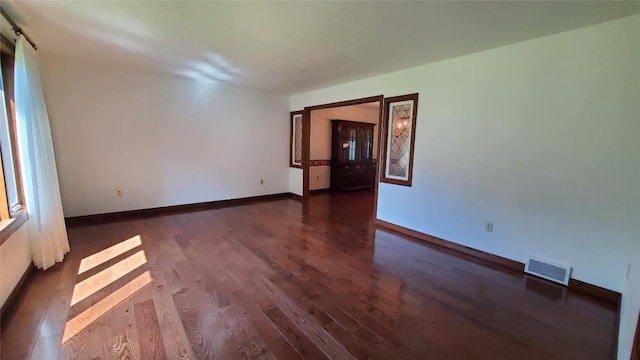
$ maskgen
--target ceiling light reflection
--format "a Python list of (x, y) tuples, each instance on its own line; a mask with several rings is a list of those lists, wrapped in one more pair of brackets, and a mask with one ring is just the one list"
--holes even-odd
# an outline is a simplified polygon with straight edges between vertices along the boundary
[(233, 81), (236, 77), (232, 73), (231, 69), (236, 73), (240, 72), (228, 62), (221, 57), (215, 63), (210, 61), (191, 61), (186, 64), (184, 68), (178, 71), (180, 75), (195, 79), (202, 80), (208, 79), (218, 81), (228, 82)]

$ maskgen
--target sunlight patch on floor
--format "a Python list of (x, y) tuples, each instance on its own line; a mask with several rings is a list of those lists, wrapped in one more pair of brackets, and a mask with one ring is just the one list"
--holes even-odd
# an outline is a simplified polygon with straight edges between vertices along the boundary
[(133, 237), (87, 257), (81, 260), (80, 266), (77, 274), (81, 274), (120, 255), (142, 244), (140, 234)]
[(146, 263), (147, 259), (143, 250), (141, 250), (136, 253), (76, 284), (74, 288), (72, 299), (70, 305), (72, 306), (92, 295), (101, 289), (121, 278), (132, 271)]
[[(141, 235), (137, 235), (82, 259), (79, 266), (78, 275), (95, 268), (100, 271), (75, 284), (70, 305), (70, 314), (78, 313), (72, 311), (74, 306), (78, 307), (80, 302), (100, 293), (100, 299), (91, 300), (91, 306), (66, 322), (62, 340), (62, 345), (84, 330), (95, 321), (113, 310), (122, 303), (152, 282), (152, 276), (148, 270), (133, 279), (117, 289), (112, 291), (103, 291), (110, 285), (121, 279), (125, 281), (135, 277), (133, 271), (147, 264), (147, 258), (144, 250), (140, 249), (134, 253), (112, 265), (105, 267), (109, 261), (114, 259), (123, 254), (142, 245)], [(102, 269), (96, 268), (102, 265)]]
[(152, 282), (150, 271), (146, 271), (133, 280), (116, 290), (101, 300), (66, 323), (62, 341), (63, 344), (102, 316), (109, 312), (118, 305)]

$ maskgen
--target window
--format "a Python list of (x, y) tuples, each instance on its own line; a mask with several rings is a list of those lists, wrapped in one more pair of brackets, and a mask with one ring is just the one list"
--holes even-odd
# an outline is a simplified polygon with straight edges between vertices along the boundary
[(0, 103), (0, 142), (1, 164), (0, 172), (2, 176), (0, 179), (0, 185), (2, 185), (2, 190), (0, 194), (0, 220), (4, 220), (15, 217), (23, 210), (23, 198), (20, 185), (21, 181), (19, 169), (18, 153), (16, 145), (15, 119), (15, 115), (13, 91), (13, 71), (14, 61), (13, 44), (3, 36), (0, 57), (1, 70), (0, 77), (0, 90), (2, 95)]
[(302, 168), (302, 111), (290, 112), (290, 119), (291, 123), (290, 128), (290, 167)]
[(383, 128), (385, 135), (383, 139), (383, 171), (380, 182), (406, 186), (411, 186), (412, 182), (413, 159), (418, 98), (418, 94), (405, 95), (384, 99), (384, 109)]

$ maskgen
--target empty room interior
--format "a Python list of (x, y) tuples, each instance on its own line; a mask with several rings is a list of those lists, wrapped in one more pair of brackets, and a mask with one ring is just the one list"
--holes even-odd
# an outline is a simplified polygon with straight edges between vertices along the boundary
[(640, 360), (640, 1), (56, 1), (1, 1), (2, 73), (0, 212), (0, 359), (601, 359)]

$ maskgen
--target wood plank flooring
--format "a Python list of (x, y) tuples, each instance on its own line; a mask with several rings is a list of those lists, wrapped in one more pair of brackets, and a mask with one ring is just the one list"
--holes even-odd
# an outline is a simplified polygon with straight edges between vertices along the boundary
[(576, 292), (376, 228), (372, 223), (372, 192), (363, 192), (315, 195), (306, 203), (285, 199), (243, 206), (70, 228), (69, 235), (72, 249), (65, 261), (44, 272), (39, 272), (27, 284), (22, 300), (2, 327), (1, 359), (451, 359), (610, 359), (616, 314), (612, 306)]

